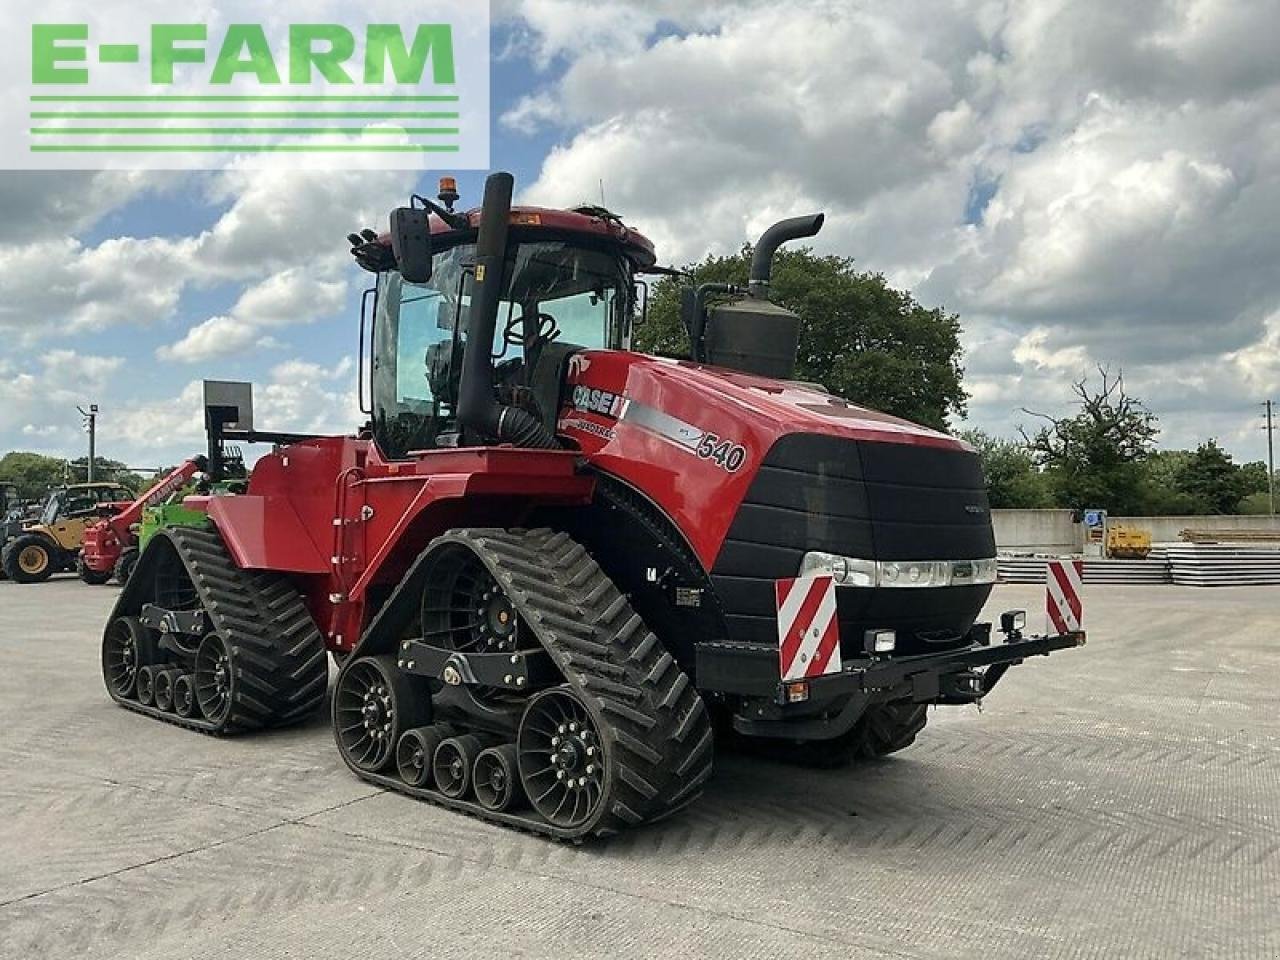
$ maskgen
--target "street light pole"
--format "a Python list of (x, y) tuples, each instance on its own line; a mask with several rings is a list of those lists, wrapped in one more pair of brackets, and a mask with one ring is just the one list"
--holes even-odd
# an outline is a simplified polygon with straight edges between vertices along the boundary
[(98, 404), (91, 404), (87, 412), (82, 408), (77, 408), (85, 419), (89, 440), (87, 471), (87, 482), (92, 484), (95, 480), (96, 443), (96, 420), (98, 412)]
[(1273, 517), (1276, 511), (1275, 492), (1274, 434), (1273, 401), (1269, 399), (1264, 402), (1267, 422), (1266, 427), (1268, 442), (1268, 455), (1269, 509), (1270, 513)]

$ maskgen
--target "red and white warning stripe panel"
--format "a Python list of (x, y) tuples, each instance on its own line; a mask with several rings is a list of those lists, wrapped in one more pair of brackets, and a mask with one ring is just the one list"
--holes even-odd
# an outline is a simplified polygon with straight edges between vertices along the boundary
[(1082, 585), (1083, 560), (1052, 560), (1047, 563), (1046, 580), (1046, 596), (1047, 630), (1054, 635), (1079, 631), (1083, 628)]
[(840, 652), (835, 583), (829, 575), (775, 580), (781, 678), (785, 681), (808, 678), (840, 672), (842, 668)]

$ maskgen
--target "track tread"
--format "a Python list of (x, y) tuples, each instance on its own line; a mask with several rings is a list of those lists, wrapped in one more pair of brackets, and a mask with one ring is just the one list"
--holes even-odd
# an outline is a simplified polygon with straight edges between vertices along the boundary
[(484, 818), (569, 841), (609, 836), (624, 828), (666, 817), (694, 801), (711, 772), (713, 736), (705, 705), (690, 680), (585, 548), (565, 533), (546, 530), (461, 529), (447, 533), (430, 544), (424, 554), (448, 542), (465, 544), (480, 557), (507, 593), (514, 607), (552, 656), (567, 681), (594, 711), (614, 764), (615, 775), (599, 817), (579, 831), (566, 831), (543, 823), (532, 815), (491, 814), (476, 804), (449, 800), (431, 791), (412, 788), (397, 779), (348, 767), (366, 780)]
[[(237, 699), (227, 719), (219, 726), (199, 717), (183, 718), (113, 696), (122, 706), (178, 725), (216, 735), (231, 734), (297, 723), (314, 713), (324, 702), (328, 678), (328, 664), (323, 641), (297, 590), (283, 575), (242, 570), (235, 566), (218, 533), (214, 529), (169, 528), (160, 535), (172, 545), (187, 572), (216, 633), (222, 636), (232, 651), (236, 681)], [(131, 587), (122, 592), (108, 623), (123, 615), (136, 615), (143, 601), (138, 581), (131, 578)], [(146, 562), (145, 551), (138, 563)]]

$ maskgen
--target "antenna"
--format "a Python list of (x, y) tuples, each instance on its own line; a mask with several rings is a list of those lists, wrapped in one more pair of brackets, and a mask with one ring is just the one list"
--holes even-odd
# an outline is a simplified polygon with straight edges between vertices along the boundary
[(602, 207), (607, 207), (605, 200), (605, 192), (603, 178), (599, 178), (600, 203)]

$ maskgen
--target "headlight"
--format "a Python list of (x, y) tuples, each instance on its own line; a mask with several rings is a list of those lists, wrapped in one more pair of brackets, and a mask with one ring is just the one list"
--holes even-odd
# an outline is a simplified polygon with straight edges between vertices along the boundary
[(831, 576), (837, 585), (854, 587), (919, 588), (995, 584), (997, 577), (997, 562), (993, 557), (970, 561), (874, 561), (841, 556), (823, 552), (812, 551), (804, 554), (798, 576)]
[(803, 557), (799, 576), (831, 576), (838, 585), (868, 587), (876, 585), (876, 562), (861, 560), (820, 552), (809, 552)]

